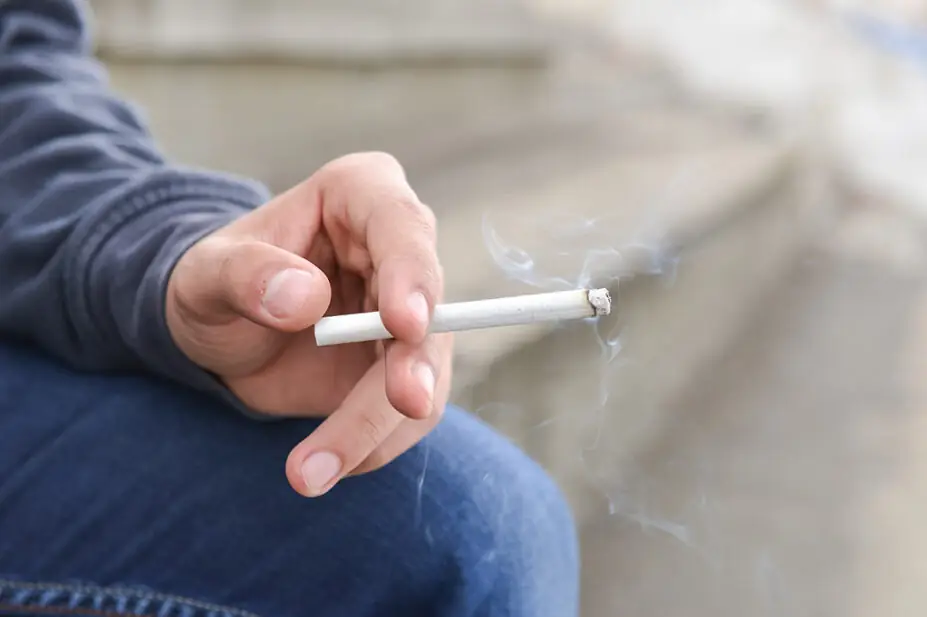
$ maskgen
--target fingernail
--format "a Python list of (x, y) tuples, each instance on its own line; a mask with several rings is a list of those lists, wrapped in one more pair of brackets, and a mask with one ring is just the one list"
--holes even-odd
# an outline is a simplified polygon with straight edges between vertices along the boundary
[(422, 324), (427, 324), (429, 320), (429, 307), (425, 296), (419, 292), (415, 292), (408, 297), (407, 304), (414, 317)]
[(337, 477), (341, 470), (342, 464), (340, 460), (336, 455), (329, 452), (318, 452), (313, 454), (302, 464), (301, 473), (310, 496), (317, 496), (323, 493), (331, 482)]
[(431, 366), (424, 363), (419, 363), (414, 366), (413, 372), (414, 376), (419, 382), (427, 394), (430, 402), (434, 397), (434, 393), (436, 380), (434, 371)]
[(287, 269), (276, 274), (268, 283), (262, 299), (263, 308), (275, 318), (282, 319), (288, 318), (298, 313), (310, 298), (313, 291), (313, 275), (303, 270)]

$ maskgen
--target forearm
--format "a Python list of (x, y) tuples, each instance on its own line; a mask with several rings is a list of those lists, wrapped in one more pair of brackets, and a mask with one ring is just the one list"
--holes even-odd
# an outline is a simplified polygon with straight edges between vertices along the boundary
[(260, 186), (234, 178), (167, 165), (137, 114), (108, 88), (104, 71), (91, 57), (84, 15), (75, 0), (0, 0), (0, 333), (29, 340), (81, 369), (121, 369), (139, 365), (201, 388), (208, 377), (200, 373), (175, 349), (164, 321), (164, 296), (168, 276), (177, 260), (194, 241), (267, 200), (267, 194)]

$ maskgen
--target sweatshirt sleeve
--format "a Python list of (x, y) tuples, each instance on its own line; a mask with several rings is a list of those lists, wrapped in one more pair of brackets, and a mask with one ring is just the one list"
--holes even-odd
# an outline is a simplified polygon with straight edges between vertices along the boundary
[(235, 402), (214, 377), (194, 366), (176, 347), (167, 328), (164, 307), (167, 279), (177, 260), (195, 241), (269, 199), (265, 188), (235, 177), (179, 167), (165, 161), (137, 113), (109, 88), (104, 70), (91, 56), (86, 7), (77, 0), (0, 0), (0, 335), (36, 344), (77, 369), (102, 371), (144, 369)]

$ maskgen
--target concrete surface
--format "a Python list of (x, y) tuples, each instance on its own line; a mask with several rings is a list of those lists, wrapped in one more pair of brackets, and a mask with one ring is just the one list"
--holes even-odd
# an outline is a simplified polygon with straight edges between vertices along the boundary
[(108, 63), (115, 87), (143, 105), (156, 134), (170, 155), (189, 164), (212, 166), (259, 178), (276, 190), (283, 190), (302, 180), (331, 158), (353, 151), (375, 149), (392, 151), (405, 160), (414, 152), (439, 148), (458, 135), (479, 132), (486, 118), (507, 117), (519, 106), (530, 116), (539, 105), (538, 91), (544, 87), (544, 73), (532, 67), (463, 67), (450, 71), (440, 67), (419, 67), (373, 71), (258, 62), (217, 64), (140, 63), (111, 58)]
[[(498, 59), (491, 62), (459, 65), (403, 65), (375, 68), (355, 66), (265, 62), (259, 59), (181, 63), (153, 59), (143, 62), (117, 54), (104, 56), (115, 88), (141, 104), (164, 149), (175, 158), (191, 164), (217, 167), (259, 178), (280, 191), (300, 181), (330, 159), (350, 151), (376, 149), (392, 152), (404, 163), (417, 187), (426, 182), (455, 183), (455, 190), (476, 194), (487, 181), (496, 182), (507, 167), (499, 167), (500, 152), (506, 164), (520, 165), (519, 156), (538, 157), (534, 146), (557, 156), (557, 165), (582, 165), (605, 148), (646, 146), (625, 111), (640, 112), (652, 106), (664, 112), (649, 117), (647, 137), (652, 137), (655, 117), (666, 123), (661, 142), (673, 139), (672, 129), (685, 130), (692, 122), (674, 122), (665, 103), (681, 96), (654, 65), (614, 64), (581, 53), (559, 58), (549, 64), (519, 64)], [(495, 172), (485, 163), (478, 178), (454, 178), (456, 168), (477, 162), (492, 159)], [(601, 124), (606, 113), (614, 114), (620, 122), (610, 121), (603, 132)], [(433, 208), (442, 209), (442, 196), (434, 192)], [(512, 175), (513, 180), (524, 183), (527, 179)]]
[(292, 62), (357, 63), (377, 65), (411, 61), (432, 63), (443, 60), (535, 60), (546, 52), (546, 37), (543, 29), (521, 3), (508, 0), (320, 0), (309, 2), (290, 0), (91, 0), (99, 23), (97, 41), (101, 50), (127, 57), (179, 61), (263, 59)]
[[(457, 398), (519, 443), (557, 478), (570, 498), (581, 526), (602, 513), (601, 482), (611, 482), (612, 469), (640, 453), (674, 421), (673, 398), (709, 372), (716, 357), (724, 352), (783, 277), (807, 241), (808, 227), (798, 208), (807, 199), (788, 155), (777, 159), (769, 149), (740, 146), (722, 157), (723, 147), (702, 162), (725, 170), (725, 174), (695, 174), (700, 183), (679, 185), (679, 197), (691, 219), (672, 214), (673, 208), (641, 208), (647, 189), (674, 202), (664, 190), (675, 158), (666, 155), (652, 170), (663, 173), (647, 176), (645, 164), (628, 164), (629, 175), (612, 172), (612, 184), (584, 183), (573, 211), (599, 206), (598, 215), (613, 214), (622, 225), (600, 221), (587, 246), (575, 250), (604, 282), (616, 272), (623, 280), (612, 283), (615, 315), (595, 326), (582, 323), (458, 335)], [(534, 239), (549, 246), (530, 252), (539, 264), (569, 262), (557, 249), (571, 248), (560, 236), (547, 234)], [(494, 273), (493, 267), (481, 268), (482, 256), (473, 250), (469, 260), (452, 262), (457, 269)], [(620, 258), (616, 264), (608, 250), (602, 264), (593, 263), (602, 237)], [(678, 243), (665, 253), (659, 232), (668, 232)], [(584, 220), (560, 209), (566, 224)], [(630, 204), (632, 217), (623, 221), (617, 213)], [(560, 271), (539, 269), (538, 278)], [(573, 203), (569, 196), (553, 195), (563, 203)], [(562, 270), (577, 277), (580, 268)], [(584, 450), (599, 443), (593, 455)], [(466, 237), (470, 232), (463, 227), (457, 234)], [(482, 281), (485, 286), (492, 280), (488, 273)]]
[(604, 487), (613, 509), (584, 528), (584, 616), (721, 617), (725, 616), (918, 617), (927, 613), (927, 447), (927, 264), (924, 232), (915, 222), (889, 211), (863, 209), (851, 212), (777, 293), (746, 335), (675, 408), (674, 423), (646, 453), (613, 469)]
[(670, 0), (530, 0), (535, 3), (565, 7), (583, 23), (608, 32), (613, 46), (663, 60), (690, 89), (716, 102), (767, 109), (798, 124), (829, 155), (848, 183), (927, 217), (927, 176), (921, 173), (927, 163), (927, 33), (923, 0), (692, 0), (685, 2)]

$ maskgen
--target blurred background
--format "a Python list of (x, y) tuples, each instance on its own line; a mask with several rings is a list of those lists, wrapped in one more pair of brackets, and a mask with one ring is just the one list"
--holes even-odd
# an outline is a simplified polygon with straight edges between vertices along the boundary
[(299, 181), (328, 159), (359, 149), (389, 150), (406, 165), (413, 185), (438, 214), (450, 299), (469, 299), (589, 285), (609, 285), (618, 309), (603, 322), (509, 329), (459, 336), (455, 399), (503, 431), (549, 469), (572, 501), (583, 542), (583, 616), (922, 616), (927, 614), (927, 80), (927, 1), (905, 0), (96, 0), (98, 46), (116, 86), (143, 107), (165, 149), (181, 161), (256, 176), (277, 191)]

